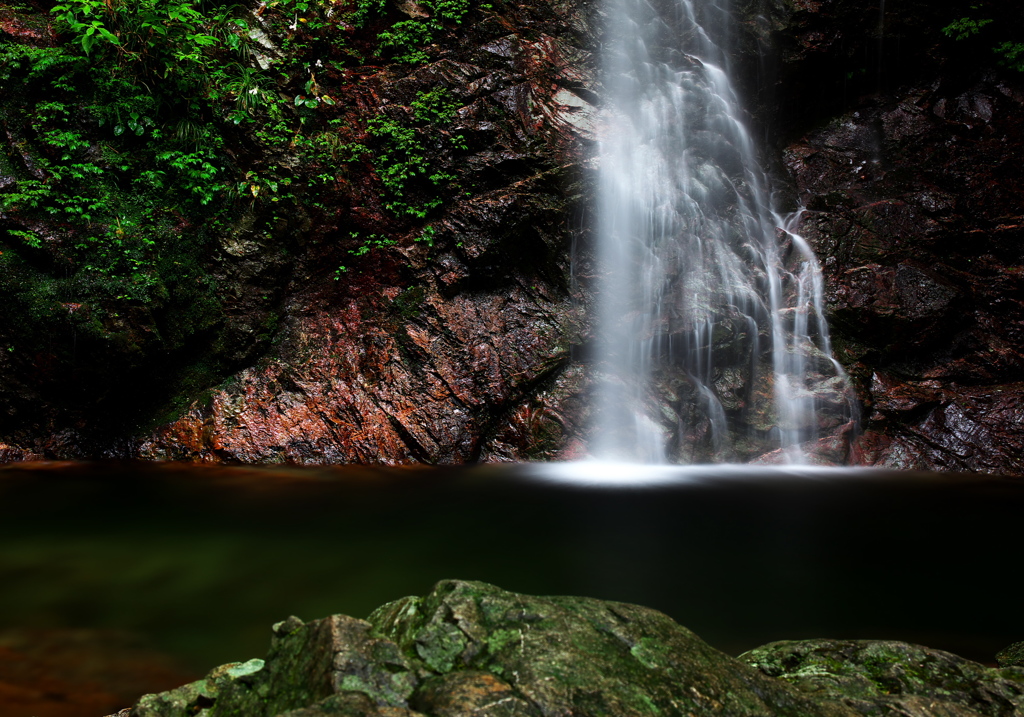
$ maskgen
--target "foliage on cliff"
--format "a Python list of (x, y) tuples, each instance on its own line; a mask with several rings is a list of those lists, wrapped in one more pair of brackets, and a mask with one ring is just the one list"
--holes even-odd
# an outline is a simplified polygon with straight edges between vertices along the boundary
[[(957, 41), (969, 41), (975, 46), (981, 43), (987, 44), (999, 59), (999, 64), (1016, 72), (1024, 72), (1024, 42), (1020, 42), (1020, 29), (1012, 22), (1006, 23), (1007, 19), (1005, 9), (1000, 7), (992, 7), (992, 3), (973, 2), (966, 10), (966, 14), (953, 21), (942, 29), (943, 34)], [(995, 14), (1000, 15), (1000, 22), (996, 23)]]
[[(462, 249), (465, 239), (443, 229), (442, 220), (463, 202), (558, 166), (546, 143), (514, 127), (529, 96), (501, 96), (535, 66), (516, 40), (493, 53), (473, 49), (529, 25), (533, 33), (554, 15), (545, 7), (507, 7), (457, 0), (396, 4), (379, 0), (243, 3), (192, 0), (125, 2), (70, 0), (53, 5), (40, 2), (0, 8), (0, 81), (11, 90), (0, 100), (5, 150), (0, 155), (0, 369), (9, 379), (0, 389), (7, 417), (0, 417), (2, 441), (22, 445), (46, 443), (56, 455), (133, 454), (125, 440), (177, 416), (195, 398), (201, 407), (226, 377), (275, 353), (303, 292), (358, 297), (379, 296), (374, 279), (411, 287), (426, 280), (410, 265), (409, 250)], [(514, 135), (504, 154), (494, 153), (494, 135)], [(474, 100), (472, 131), (460, 130)], [(473, 52), (485, 69), (465, 64)], [(510, 110), (514, 118), (496, 131)]]
[[(316, 187), (343, 181), (349, 165), (368, 155), (394, 200), (388, 207), (423, 220), (440, 202), (444, 182), (452, 177), (433, 173), (426, 145), (431, 128), (452, 120), (451, 100), (442, 112), (415, 112), (415, 128), (405, 117), (372, 119), (369, 129), (352, 125), (317, 79), (335, 76), (379, 53), (410, 49), (413, 37), (382, 31), (383, 42), (369, 26), (385, 27), (382, 4), (366, 0), (346, 10), (332, 4), (284, 0), (254, 9), (233, 3), (159, 2), (121, 3), (77, 0), (50, 8), (54, 19), (16, 11), (12, 21), (35, 25), (51, 42), (40, 44), (5, 35), (0, 46), (0, 78), (8, 88), (18, 88), (18, 102), (5, 106), (5, 124), (22, 156), (7, 158), (0, 209), (22, 226), (7, 226), (7, 265), (58, 263), (63, 272), (40, 267), (23, 291), (7, 282), (5, 288), (28, 316), (59, 312), (48, 299), (77, 307), (54, 320), (72, 324), (78, 331), (109, 341), (119, 333), (111, 320), (124, 311), (168, 312), (166, 320), (155, 319), (145, 328), (160, 335), (163, 350), (173, 349), (218, 320), (220, 302), (200, 258), (213, 232), (226, 230), (241, 217), (256, 212), (264, 223), (287, 219), (301, 200), (317, 209)], [(397, 22), (395, 28), (420, 23), (434, 34), (463, 19), (469, 7), (440, 1), (437, 20)], [(31, 225), (34, 219), (50, 221), (64, 237), (54, 237)], [(441, 86), (428, 97), (436, 103), (447, 96)]]

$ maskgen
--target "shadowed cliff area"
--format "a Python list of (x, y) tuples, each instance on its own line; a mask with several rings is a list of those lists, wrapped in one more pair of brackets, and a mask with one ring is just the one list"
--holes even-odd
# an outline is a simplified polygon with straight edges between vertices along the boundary
[[(855, 440), (847, 459), (855, 464), (938, 470), (969, 470), (1019, 475), (1024, 472), (1020, 377), (1024, 362), (1024, 295), (1020, 267), (1022, 228), (1024, 85), (1017, 53), (1022, 8), (1001, 3), (881, 3), (876, 14), (855, 13), (863, 4), (839, 2), (804, 3), (775, 34), (784, 69), (788, 67), (807, 115), (780, 121), (782, 134), (803, 135), (784, 149), (781, 160), (805, 211), (797, 229), (813, 244), (825, 271), (828, 310), (837, 356), (857, 382), (864, 410), (863, 435)], [(819, 59), (817, 71), (803, 75), (812, 58)], [(783, 118), (796, 107), (787, 101), (779, 112)], [(785, 96), (787, 84), (784, 80), (775, 89)]]

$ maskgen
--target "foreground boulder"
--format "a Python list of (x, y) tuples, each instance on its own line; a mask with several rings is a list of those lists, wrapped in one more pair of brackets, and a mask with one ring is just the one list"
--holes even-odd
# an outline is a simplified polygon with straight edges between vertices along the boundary
[(649, 608), (585, 598), (525, 596), (477, 582), (442, 581), (425, 597), (406, 597), (379, 608), (366, 621), (338, 615), (307, 623), (293, 617), (277, 624), (267, 659), (220, 666), (198, 681), (169, 692), (145, 696), (123, 716), (154, 717), (245, 715), (249, 717), (325, 717), (335, 715), (538, 717), (542, 715), (774, 715), (799, 717), (871, 715), (1012, 715), (1024, 712), (1024, 668), (993, 669), (941, 652), (899, 643), (776, 643), (734, 659), (716, 650), (666, 616)]

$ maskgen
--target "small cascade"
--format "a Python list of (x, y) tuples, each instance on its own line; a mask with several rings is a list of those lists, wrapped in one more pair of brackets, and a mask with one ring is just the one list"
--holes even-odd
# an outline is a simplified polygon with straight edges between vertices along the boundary
[(796, 217), (784, 217), (773, 211), (768, 182), (741, 114), (720, 40), (728, 35), (729, 9), (723, 2), (683, 0), (608, 0), (604, 49), (604, 72), (608, 110), (602, 138), (598, 230), (597, 380), (590, 445), (591, 454), (602, 459), (680, 463), (738, 461), (782, 448), (791, 462), (803, 460), (799, 446), (850, 420), (849, 382), (832, 357), (823, 310), (821, 273), (810, 246), (792, 230)]

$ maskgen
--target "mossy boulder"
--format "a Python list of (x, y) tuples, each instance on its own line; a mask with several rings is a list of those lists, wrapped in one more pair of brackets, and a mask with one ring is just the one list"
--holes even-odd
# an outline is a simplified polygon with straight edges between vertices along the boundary
[(1020, 715), (1024, 709), (1024, 669), (1012, 667), (993, 669), (940, 650), (894, 641), (850, 640), (821, 640), (775, 642), (742, 654), (739, 659), (768, 675), (783, 680), (800, 691), (847, 705), (864, 715)]
[(577, 597), (533, 597), (510, 592), (481, 582), (440, 581), (427, 596), (403, 598), (377, 609), (366, 621), (338, 615), (307, 623), (293, 617), (274, 626), (274, 636), (267, 659), (217, 667), (205, 679), (162, 694), (145, 696), (127, 713), (134, 717), (230, 717), (314, 717), (338, 715), (539, 717), (543, 715), (698, 715), (832, 717), (872, 714), (1012, 715), (1024, 706), (1024, 668), (991, 669), (948, 654), (901, 643), (775, 643), (735, 659), (716, 650), (660, 612), (639, 606)]

